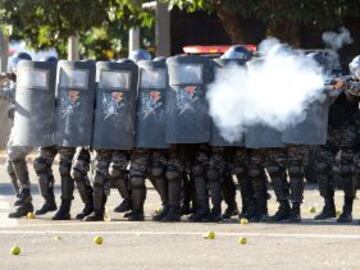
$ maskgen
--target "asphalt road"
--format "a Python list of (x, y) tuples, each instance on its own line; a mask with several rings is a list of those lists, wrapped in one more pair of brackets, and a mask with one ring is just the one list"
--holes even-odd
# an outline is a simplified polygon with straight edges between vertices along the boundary
[[(309, 208), (314, 207), (320, 212), (322, 203), (315, 186), (308, 186), (305, 195), (305, 201), (301, 210), (305, 221), (301, 224), (252, 224), (242, 225), (235, 219), (219, 224), (202, 223), (198, 224), (184, 222), (173, 224), (163, 224), (150, 221), (152, 212), (159, 207), (159, 198), (153, 189), (149, 189), (146, 204), (147, 222), (127, 222), (120, 214), (116, 214), (111, 211), (119, 202), (119, 194), (113, 190), (107, 205), (108, 221), (92, 223), (73, 221), (51, 221), (51, 214), (31, 220), (23, 219), (16, 220), (8, 219), (7, 215), (11, 208), (13, 197), (4, 166), (0, 164), (0, 269), (74, 269), (78, 270), (89, 269), (241, 269), (360, 269), (360, 228), (356, 220), (350, 225), (337, 225), (334, 219), (326, 222), (316, 222), (311, 219), (317, 213), (310, 213)], [(72, 212), (73, 216), (82, 209), (81, 202), (76, 191)], [(35, 207), (39, 207), (42, 201), (34, 184), (33, 194)], [(274, 196), (268, 203), (271, 215), (276, 211), (277, 206)], [(9, 251), (16, 244), (23, 250), (19, 256), (11, 255)], [(216, 235), (214, 240), (203, 239), (202, 234), (212, 230)], [(360, 201), (356, 200), (354, 218), (360, 219)], [(94, 244), (93, 237), (97, 235), (102, 236), (105, 242), (101, 245)], [(337, 207), (341, 209), (341, 192), (337, 192), (336, 197)], [(247, 244), (243, 245), (238, 243), (239, 237), (247, 237)], [(57, 185), (56, 190), (58, 202), (60, 189)], [(36, 179), (32, 173), (32, 182), (36, 184)], [(56, 179), (59, 184), (58, 174)]]

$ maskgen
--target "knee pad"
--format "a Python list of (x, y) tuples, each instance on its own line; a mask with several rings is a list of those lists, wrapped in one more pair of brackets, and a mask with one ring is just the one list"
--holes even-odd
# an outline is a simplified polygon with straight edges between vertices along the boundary
[(14, 175), (15, 173), (14, 169), (10, 161), (7, 161), (7, 163), (6, 168), (9, 175)]
[(214, 168), (209, 168), (206, 172), (206, 176), (210, 183), (211, 182), (220, 182), (220, 173)]
[(152, 166), (151, 172), (151, 176), (155, 177), (156, 178), (162, 176), (164, 172), (164, 169), (160, 166), (154, 166), (153, 168)]
[(131, 184), (132, 188), (137, 189), (145, 188), (145, 179), (140, 177), (132, 177), (131, 180)]
[(233, 173), (238, 176), (239, 175), (243, 175), (245, 172), (245, 168), (243, 167), (237, 166), (233, 169)]
[(105, 184), (105, 180), (104, 176), (98, 173), (95, 173), (93, 180), (93, 184), (95, 188), (95, 186), (100, 187), (101, 185), (101, 187)]
[(26, 155), (24, 151), (19, 147), (10, 147), (12, 148), (8, 149), (8, 157), (11, 162), (19, 162), (23, 160), (25, 160)]
[(194, 165), (192, 168), (192, 173), (194, 177), (201, 176), (205, 175), (204, 174), (204, 168), (202, 166), (198, 165)]
[(71, 178), (75, 179), (74, 180), (74, 181), (79, 182), (82, 178), (84, 174), (76, 168), (72, 168), (71, 171)]
[(117, 178), (122, 176), (123, 175), (123, 171), (118, 167), (113, 164), (111, 164), (109, 168), (109, 175), (114, 178)]
[(61, 176), (63, 176), (70, 175), (71, 173), (71, 166), (65, 165), (60, 165), (59, 168), (59, 172)]
[(330, 166), (328, 166), (328, 164), (321, 162), (317, 162), (316, 161), (315, 166), (316, 173), (322, 174), (326, 174), (330, 172), (328, 171), (331, 170)]
[(48, 168), (48, 166), (46, 162), (43, 158), (39, 157), (41, 158), (36, 158), (33, 163), (33, 167), (36, 173), (38, 174), (45, 173)]
[(302, 166), (298, 166), (290, 165), (288, 169), (288, 171), (291, 178), (291, 176), (298, 177), (302, 177), (304, 173), (304, 168)]
[(271, 175), (269, 176), (274, 175), (275, 177), (275, 175), (277, 176), (281, 174), (281, 171), (279, 167), (277, 166), (267, 166), (266, 168), (268, 172)]
[(175, 181), (179, 179), (180, 179), (180, 172), (175, 168), (172, 167), (168, 168), (165, 174), (166, 179), (169, 181)]
[(262, 174), (262, 170), (260, 168), (256, 167), (250, 167), (248, 170), (248, 175), (251, 177), (256, 177), (261, 175)]

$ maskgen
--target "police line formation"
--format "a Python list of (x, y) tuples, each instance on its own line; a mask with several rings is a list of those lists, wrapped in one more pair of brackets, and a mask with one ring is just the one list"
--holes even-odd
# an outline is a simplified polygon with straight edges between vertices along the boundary
[[(215, 69), (221, 69), (232, 63), (243, 65), (253, 57), (243, 46), (234, 46), (219, 59), (190, 55), (175, 56), (166, 59), (161, 57), (151, 60), (149, 55), (140, 50), (133, 53), (133, 60), (125, 59), (114, 62), (68, 61), (51, 58), (46, 61), (31, 61), (31, 57), (23, 52), (12, 59), (6, 81), (2, 85), (1, 97), (13, 100), (13, 110), (8, 113), (14, 121), (8, 145), (8, 157), (7, 170), (16, 193), (15, 210), (9, 214), (9, 218), (20, 218), (34, 211), (32, 200), (28, 170), (25, 158), (33, 149), (38, 148), (38, 155), (33, 164), (44, 203), (34, 214), (40, 215), (57, 210), (53, 220), (66, 220), (71, 218), (70, 211), (75, 184), (84, 204), (83, 210), (75, 218), (90, 221), (104, 220), (105, 204), (111, 188), (116, 188), (123, 199), (115, 211), (124, 213), (130, 221), (144, 221), (144, 205), (146, 197), (145, 179), (149, 179), (158, 193), (163, 207), (153, 216), (153, 220), (165, 222), (179, 222), (182, 215), (191, 213), (189, 220), (195, 222), (215, 222), (238, 215), (255, 222), (264, 221), (274, 221), (301, 222), (300, 207), (303, 200), (304, 186), (304, 168), (307, 164), (309, 147), (319, 145), (316, 168), (320, 194), (324, 199), (324, 208), (314, 219), (323, 219), (336, 217), (333, 180), (336, 175), (340, 177), (344, 194), (343, 213), (338, 217), (337, 222), (351, 222), (353, 203), (355, 196), (355, 175), (357, 162), (360, 116), (355, 99), (360, 88), (357, 80), (360, 76), (360, 58), (355, 58), (350, 65), (352, 80), (337, 82), (337, 88), (342, 90), (336, 99), (325, 88), (326, 99), (311, 104), (305, 120), (297, 125), (281, 132), (265, 125), (257, 125), (247, 128), (242, 140), (230, 143), (223, 139), (208, 113), (206, 86), (211, 82)], [(51, 166), (59, 153), (61, 184), (61, 205), (58, 210), (54, 196), (54, 178)], [(268, 195), (266, 169), (280, 206), (274, 216), (269, 217), (267, 206)], [(233, 176), (238, 179), (243, 207), (240, 213), (235, 199), (236, 191)], [(314, 53), (310, 56), (322, 64), (325, 56), (320, 53)], [(336, 117), (328, 119), (332, 108), (338, 108)], [(223, 212), (221, 208), (222, 199), (228, 208)], [(90, 169), (92, 181), (87, 176)]]

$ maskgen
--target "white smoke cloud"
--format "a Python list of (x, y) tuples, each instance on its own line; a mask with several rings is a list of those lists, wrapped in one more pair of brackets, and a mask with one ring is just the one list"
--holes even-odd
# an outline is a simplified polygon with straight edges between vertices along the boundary
[(338, 32), (327, 32), (323, 33), (322, 38), (323, 41), (328, 49), (330, 49), (329, 54), (329, 61), (331, 61), (330, 65), (334, 68), (340, 67), (340, 63), (339, 58), (338, 51), (345, 45), (353, 43), (353, 39), (352, 39), (350, 31), (344, 27), (340, 27), (342, 28), (339, 28)]
[(247, 127), (260, 123), (265, 124), (282, 131), (286, 126), (300, 122), (306, 117), (306, 107), (315, 100), (323, 98), (323, 87), (325, 79), (322, 68), (311, 58), (306, 57), (304, 53), (293, 50), (276, 39), (271, 38), (262, 42), (259, 47), (262, 58), (249, 62), (244, 68), (236, 65), (230, 65), (216, 73), (215, 81), (209, 85), (207, 96), (209, 103), (210, 114), (225, 139), (231, 142), (240, 139), (242, 131)]
[(342, 28), (339, 28), (339, 33), (333, 32), (327, 32), (323, 33), (322, 38), (323, 42), (330, 48), (336, 51), (337, 51), (347, 44), (351, 44), (353, 41), (349, 30), (344, 27), (340, 27)]

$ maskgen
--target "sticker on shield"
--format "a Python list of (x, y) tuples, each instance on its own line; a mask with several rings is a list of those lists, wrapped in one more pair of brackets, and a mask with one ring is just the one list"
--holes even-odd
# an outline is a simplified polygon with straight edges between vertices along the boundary
[(102, 99), (103, 105), (103, 112), (105, 115), (104, 120), (112, 116), (115, 116), (120, 114), (120, 112), (125, 105), (124, 100), (124, 94), (125, 93), (116, 91), (116, 92), (107, 93), (103, 93), (103, 101)]
[(153, 114), (155, 114), (157, 108), (158, 108), (162, 105), (161, 98), (161, 92), (159, 91), (153, 90), (145, 94), (144, 91), (141, 96), (141, 100), (143, 108), (142, 109), (142, 118), (145, 119), (150, 115)]
[(80, 92), (76, 90), (70, 90), (66, 92), (64, 92), (62, 93), (61, 102), (61, 107), (62, 117), (63, 119), (69, 116), (75, 112), (77, 107), (81, 106), (80, 105), (80, 99), (79, 101), (80, 96)]
[(187, 87), (183, 87), (178, 90), (176, 96), (177, 106), (180, 110), (179, 115), (181, 115), (185, 112), (191, 109), (193, 109), (193, 105), (199, 98), (199, 94), (200, 94), (197, 88), (199, 88), (196, 86), (185, 86)]

